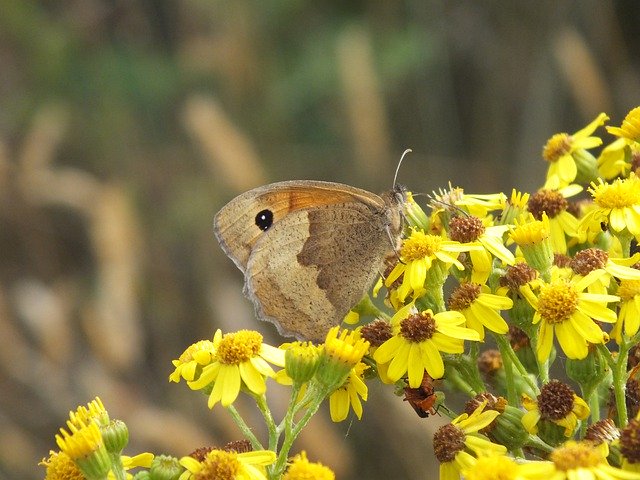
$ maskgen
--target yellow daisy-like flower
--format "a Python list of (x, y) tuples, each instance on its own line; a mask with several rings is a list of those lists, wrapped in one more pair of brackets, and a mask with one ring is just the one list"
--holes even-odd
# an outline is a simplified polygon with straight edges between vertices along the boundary
[(638, 151), (640, 146), (634, 142), (634, 144), (630, 146), (625, 138), (619, 138), (605, 147), (601, 152), (598, 158), (598, 171), (600, 176), (608, 180), (618, 177), (626, 177), (631, 168), (631, 159), (634, 152)]
[(569, 359), (584, 359), (588, 353), (588, 343), (596, 344), (605, 342), (606, 336), (594, 320), (609, 323), (615, 323), (617, 319), (615, 312), (607, 307), (607, 303), (619, 301), (619, 297), (611, 295), (585, 293), (585, 289), (606, 272), (597, 270), (578, 280), (574, 278), (568, 280), (561, 277), (557, 269), (553, 269), (550, 283), (540, 281), (537, 296), (532, 290), (530, 285), (521, 286), (520, 291), (535, 310), (533, 324), (540, 324), (536, 349), (539, 361), (543, 362), (549, 357), (555, 334), (562, 349)]
[(507, 199), (505, 195), (505, 201), (501, 206), (501, 212), (499, 215), (499, 223), (503, 225), (512, 225), (517, 217), (518, 218), (525, 213), (530, 196), (529, 193), (520, 192), (512, 188), (511, 196)]
[(481, 342), (485, 337), (484, 329), (485, 327), (492, 331), (500, 334), (504, 334), (508, 332), (509, 326), (499, 313), (500, 310), (506, 310), (511, 309), (513, 305), (513, 301), (508, 297), (489, 293), (488, 287), (473, 283), (463, 283), (452, 294), (449, 300), (448, 306), (450, 310), (457, 311), (463, 314), (466, 320), (466, 326), (478, 332)]
[(463, 193), (453, 204), (457, 207), (461, 208), (471, 215), (476, 217), (483, 218), (487, 216), (489, 212), (498, 210), (502, 208), (506, 201), (506, 195), (501, 192), (496, 194), (473, 194)]
[(550, 456), (550, 461), (542, 461), (530, 462), (520, 465), (519, 470), (523, 479), (534, 480), (638, 480), (638, 473), (625, 471), (608, 464), (607, 459), (608, 448), (605, 443), (595, 444), (588, 441), (582, 441), (578, 442), (571, 440), (554, 449)]
[(606, 127), (607, 131), (611, 134), (624, 139), (627, 144), (631, 145), (640, 142), (640, 107), (636, 107), (627, 114), (620, 127), (614, 127), (610, 126)]
[(344, 384), (336, 389), (330, 396), (329, 402), (331, 418), (333, 422), (339, 422), (343, 421), (347, 418), (350, 408), (352, 408), (358, 419), (361, 419), (363, 411), (361, 400), (366, 401), (368, 397), (368, 388), (364, 381), (364, 371), (370, 367), (361, 361), (353, 368)]
[(520, 465), (513, 458), (503, 455), (492, 455), (478, 458), (473, 465), (461, 471), (462, 476), (466, 480), (526, 480), (526, 477), (522, 476), (520, 472)]
[(282, 480), (335, 480), (335, 473), (329, 468), (318, 462), (311, 462), (307, 459), (306, 452), (302, 451), (301, 453), (293, 457), (290, 464), (282, 478)]
[(490, 226), (485, 226), (480, 218), (473, 216), (459, 216), (451, 219), (449, 226), (449, 234), (452, 240), (466, 245), (483, 246), (481, 250), (471, 250), (469, 253), (472, 265), (471, 282), (484, 284), (492, 271), (493, 255), (509, 266), (516, 262), (513, 253), (505, 247), (503, 239), (505, 233), (510, 227), (506, 225)]
[(419, 313), (413, 304), (409, 304), (397, 312), (392, 319), (394, 336), (382, 344), (375, 352), (373, 358), (380, 364), (385, 364), (389, 362), (387, 376), (393, 383), (408, 373), (408, 383), (411, 388), (416, 388), (421, 384), (425, 370), (433, 379), (440, 378), (444, 375), (444, 364), (440, 352), (449, 353), (462, 353), (464, 340), (479, 341), (479, 334), (471, 329), (463, 327), (466, 318), (459, 312), (449, 311), (434, 314), (430, 309)]
[(547, 272), (552, 265), (554, 258), (551, 240), (551, 228), (547, 214), (543, 212), (540, 220), (536, 220), (532, 214), (529, 212), (517, 219), (509, 235), (511, 240), (517, 244), (521, 252), (521, 254), (529, 265), (542, 273)]
[(623, 341), (622, 332), (628, 337), (635, 335), (640, 328), (640, 280), (621, 280), (618, 288), (617, 293), (621, 300), (620, 305), (617, 322), (612, 330), (611, 335), (619, 344)]
[(606, 114), (602, 113), (586, 127), (571, 135), (564, 133), (559, 133), (552, 136), (547, 142), (543, 150), (543, 158), (550, 163), (544, 188), (553, 190), (561, 188), (575, 181), (578, 172), (578, 163), (586, 156), (590, 155), (587, 150), (602, 145), (602, 140), (598, 137), (591, 136), (597, 128), (605, 123), (609, 118)]
[[(178, 359), (172, 361), (175, 368), (169, 377), (169, 381), (178, 383), (182, 377), (185, 381), (192, 381), (201, 373), (202, 367), (211, 363), (215, 355), (214, 341), (208, 340), (202, 340), (190, 346), (182, 353)], [(214, 336), (222, 336), (221, 330), (217, 330)]]
[(251, 392), (257, 395), (263, 395), (266, 390), (265, 377), (275, 377), (275, 372), (267, 362), (283, 367), (285, 351), (262, 343), (262, 335), (254, 331), (244, 330), (223, 335), (219, 329), (214, 336), (213, 347), (215, 354), (211, 359), (211, 363), (202, 367), (202, 372), (198, 378), (188, 382), (190, 388), (196, 390), (206, 389), (213, 384), (207, 407), (211, 408), (220, 401), (224, 407), (228, 406), (235, 401), (243, 384)]
[(543, 214), (547, 216), (549, 225), (551, 242), (554, 253), (559, 253), (566, 254), (567, 250), (567, 238), (574, 239), (577, 241), (578, 235), (577, 229), (578, 225), (578, 219), (573, 215), (567, 211), (569, 204), (566, 198), (570, 197), (582, 191), (582, 187), (576, 184), (572, 184), (560, 190), (541, 190), (531, 195), (528, 204), (528, 209), (536, 220), (542, 220)]
[(493, 455), (505, 455), (507, 451), (505, 446), (494, 443), (478, 432), (489, 425), (500, 415), (498, 411), (494, 410), (483, 411), (486, 405), (485, 401), (470, 415), (466, 413), (459, 416), (449, 424), (439, 428), (434, 435), (433, 442), (435, 455), (440, 463), (440, 480), (459, 480), (461, 472), (474, 468), (478, 458)]
[(180, 475), (179, 480), (201, 479), (232, 480), (267, 480), (265, 467), (274, 463), (277, 457), (273, 451), (263, 450), (238, 453), (234, 451), (229, 451), (214, 449), (207, 453), (201, 462), (190, 456), (182, 457), (179, 463), (187, 470)]
[(417, 229), (412, 229), (410, 236), (404, 240), (400, 252), (401, 261), (392, 270), (385, 281), (385, 286), (388, 288), (403, 275), (402, 283), (397, 290), (399, 300), (403, 302), (412, 292), (414, 298), (422, 295), (426, 292), (425, 283), (428, 271), (435, 269), (434, 273), (439, 279), (438, 285), (443, 281), (450, 266), (455, 265), (459, 270), (463, 270), (464, 266), (457, 258), (459, 253), (472, 250), (481, 250), (482, 246), (466, 246), (454, 241), (447, 240), (439, 236), (427, 234)]
[(598, 183), (592, 182), (588, 190), (592, 196), (596, 207), (586, 212), (577, 229), (585, 234), (601, 232), (603, 223), (607, 225), (616, 233), (627, 231), (638, 240), (640, 239), (640, 179), (632, 172), (627, 179), (618, 179), (606, 184), (602, 179), (598, 179)]
[(71, 460), (75, 462), (84, 475), (90, 478), (104, 478), (111, 469), (111, 463), (97, 423), (91, 420), (88, 424), (82, 424), (76, 425), (68, 420), (67, 424), (69, 431), (61, 428), (60, 433), (56, 435), (56, 442), (61, 452), (65, 453)]
[(596, 248), (587, 248), (576, 253), (574, 257), (569, 264), (572, 273), (576, 275), (576, 281), (581, 278), (598, 269), (603, 269), (607, 274), (601, 276), (586, 289), (590, 293), (599, 293), (606, 294), (610, 285), (611, 278), (615, 278), (619, 280), (640, 280), (640, 270), (630, 267), (640, 261), (640, 254), (636, 253), (632, 257), (626, 258), (611, 258), (609, 254), (603, 250)]
[(85, 480), (86, 478), (73, 460), (64, 452), (60, 452), (50, 451), (49, 457), (46, 459), (43, 458), (39, 464), (46, 468), (45, 480)]
[(536, 400), (523, 393), (522, 397), (522, 404), (527, 411), (522, 418), (522, 423), (526, 430), (535, 435), (538, 431), (538, 423), (542, 420), (551, 422), (564, 428), (564, 437), (571, 437), (576, 430), (578, 420), (585, 420), (590, 415), (590, 409), (584, 400), (576, 395), (570, 387), (559, 381), (553, 380), (543, 386)]
[(360, 363), (363, 357), (368, 351), (370, 345), (368, 341), (364, 340), (357, 331), (342, 330), (338, 327), (333, 327), (327, 334), (323, 345), (314, 379), (319, 384), (329, 393), (337, 388), (342, 386), (355, 367)]

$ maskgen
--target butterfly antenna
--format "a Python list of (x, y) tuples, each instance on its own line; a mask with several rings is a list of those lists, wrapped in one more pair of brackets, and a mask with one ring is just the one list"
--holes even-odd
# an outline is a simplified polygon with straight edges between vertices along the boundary
[(394, 191), (397, 185), (397, 179), (400, 167), (402, 163), (405, 156), (413, 150), (409, 149), (406, 149), (403, 153), (400, 159), (396, 168), (396, 169), (393, 182), (393, 189)]

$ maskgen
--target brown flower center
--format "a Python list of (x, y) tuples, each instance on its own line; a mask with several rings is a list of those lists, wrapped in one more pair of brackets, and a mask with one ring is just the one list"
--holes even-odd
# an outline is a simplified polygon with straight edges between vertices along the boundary
[(552, 380), (541, 388), (541, 392), (538, 398), (538, 406), (542, 419), (553, 420), (559, 420), (564, 418), (572, 411), (574, 402), (574, 393), (569, 386), (557, 380)]
[(473, 302), (478, 298), (481, 292), (481, 287), (479, 284), (471, 283), (463, 283), (452, 293), (448, 301), (448, 306), (450, 310), (462, 311), (470, 307)]
[(463, 243), (468, 243), (476, 241), (485, 231), (485, 228), (480, 218), (473, 216), (459, 216), (451, 219), (449, 225), (449, 234), (451, 239)]
[(436, 331), (434, 318), (427, 312), (423, 312), (414, 314), (403, 320), (401, 322), (400, 334), (407, 340), (413, 343), (419, 343), (431, 338)]
[(457, 453), (463, 450), (465, 437), (464, 433), (457, 427), (451, 424), (447, 424), (437, 430), (433, 437), (433, 446), (435, 455), (440, 463), (450, 462), (454, 460)]
[(570, 266), (575, 273), (585, 276), (592, 271), (597, 269), (601, 269), (605, 267), (609, 257), (606, 251), (596, 248), (588, 248), (576, 253), (570, 264)]
[(541, 190), (533, 194), (532, 194), (528, 202), (528, 209), (538, 221), (542, 219), (542, 214), (545, 212), (550, 219), (567, 210), (568, 206), (568, 202), (559, 192), (550, 190)]

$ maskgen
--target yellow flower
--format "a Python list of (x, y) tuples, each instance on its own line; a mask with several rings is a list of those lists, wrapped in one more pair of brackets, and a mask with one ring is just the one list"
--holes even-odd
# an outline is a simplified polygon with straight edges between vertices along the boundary
[(207, 453), (203, 460), (199, 461), (190, 456), (182, 457), (179, 462), (186, 470), (179, 478), (179, 480), (202, 479), (209, 478), (219, 480), (267, 480), (265, 467), (274, 463), (277, 457), (273, 451), (263, 450), (238, 453), (234, 451), (229, 451), (214, 449)]
[(466, 320), (466, 326), (478, 332), (481, 341), (484, 340), (484, 329), (485, 327), (492, 331), (500, 334), (504, 334), (508, 332), (509, 328), (506, 322), (499, 313), (500, 310), (506, 310), (512, 308), (514, 302), (508, 297), (489, 293), (488, 287), (473, 283), (463, 283), (453, 292), (449, 300), (448, 306), (451, 311), (458, 311), (463, 314)]
[(502, 455), (481, 456), (475, 461), (473, 465), (461, 471), (462, 475), (465, 480), (525, 480), (526, 478), (520, 474), (520, 465), (512, 458)]
[(585, 420), (590, 415), (590, 409), (584, 400), (579, 397), (565, 384), (557, 380), (553, 380), (543, 386), (536, 400), (531, 399), (527, 394), (522, 394), (522, 404), (527, 411), (522, 418), (522, 422), (526, 430), (535, 435), (538, 431), (538, 424), (540, 420), (549, 421), (564, 428), (564, 437), (571, 437), (576, 429), (578, 420)]
[(609, 465), (606, 458), (608, 450), (605, 443), (596, 445), (588, 441), (582, 441), (578, 442), (571, 440), (554, 449), (550, 456), (550, 461), (540, 461), (524, 463), (519, 468), (522, 478), (529, 480), (569, 480), (584, 479), (593, 480), (597, 479), (616, 480), (638, 480), (638, 473), (625, 471)]
[(319, 462), (309, 462), (305, 451), (302, 451), (301, 453), (293, 457), (289, 466), (282, 478), (284, 480), (335, 480), (335, 475), (333, 471)]
[(611, 134), (624, 139), (627, 144), (632, 145), (632, 144), (640, 141), (640, 107), (636, 107), (627, 114), (620, 127), (614, 127), (610, 126), (606, 127), (607, 131)]
[(335, 422), (340, 422), (346, 419), (348, 415), (350, 407), (351, 407), (359, 420), (362, 417), (363, 409), (360, 397), (365, 402), (368, 397), (368, 388), (364, 381), (364, 371), (369, 368), (365, 363), (360, 362), (353, 368), (344, 384), (336, 389), (329, 397), (331, 420)]
[(213, 386), (209, 396), (208, 407), (211, 408), (220, 401), (224, 407), (228, 406), (235, 401), (243, 385), (251, 392), (257, 395), (263, 395), (266, 390), (265, 377), (274, 377), (275, 373), (267, 362), (283, 367), (285, 351), (262, 343), (262, 336), (256, 331), (243, 330), (223, 335), (219, 329), (214, 336), (213, 343), (215, 354), (211, 359), (211, 363), (202, 367), (202, 372), (198, 378), (187, 383), (192, 390), (201, 390)]
[(399, 299), (402, 303), (412, 292), (414, 299), (426, 293), (425, 284), (427, 272), (433, 268), (437, 271), (436, 275), (443, 281), (446, 274), (451, 265), (455, 265), (460, 271), (465, 268), (457, 258), (459, 253), (472, 250), (481, 250), (482, 246), (466, 246), (454, 241), (447, 240), (439, 236), (426, 234), (423, 231), (413, 228), (409, 237), (405, 239), (400, 251), (401, 262), (396, 265), (385, 280), (385, 286), (388, 288), (403, 275), (402, 284), (397, 290)]
[(601, 177), (608, 180), (618, 177), (626, 177), (632, 166), (630, 160), (633, 156), (633, 152), (638, 152), (638, 144), (630, 146), (625, 138), (619, 138), (605, 147), (601, 152), (598, 158), (598, 170)]
[(565, 199), (582, 191), (582, 187), (578, 185), (572, 184), (560, 190), (541, 190), (533, 194), (528, 201), (528, 209), (536, 220), (542, 220), (543, 213), (547, 215), (549, 225), (551, 242), (554, 253), (559, 253), (566, 254), (567, 250), (567, 237), (577, 239), (578, 235), (577, 231), (578, 219), (573, 215), (567, 211), (570, 203)]
[(597, 270), (577, 280), (573, 278), (569, 280), (560, 277), (558, 270), (554, 268), (550, 284), (540, 281), (538, 295), (534, 294), (530, 285), (521, 286), (520, 291), (535, 310), (533, 324), (540, 324), (536, 348), (539, 361), (545, 361), (549, 356), (553, 344), (554, 334), (558, 337), (559, 344), (568, 358), (581, 359), (586, 357), (588, 352), (588, 343), (604, 343), (606, 336), (594, 320), (610, 323), (616, 323), (616, 313), (606, 307), (608, 303), (618, 301), (619, 297), (611, 295), (595, 294), (583, 292), (589, 285), (606, 272)]
[(602, 179), (598, 179), (598, 183), (592, 182), (588, 190), (591, 194), (596, 207), (586, 212), (577, 229), (585, 233), (599, 233), (602, 229), (602, 224), (608, 225), (615, 233), (627, 231), (638, 240), (640, 239), (640, 179), (632, 172), (628, 179), (617, 179), (610, 183), (605, 183)]
[(463, 327), (465, 320), (464, 316), (458, 312), (448, 311), (435, 314), (430, 310), (417, 312), (413, 304), (409, 304), (397, 312), (392, 319), (394, 336), (382, 344), (375, 352), (373, 356), (377, 363), (383, 364), (390, 362), (387, 372), (388, 378), (394, 382), (398, 380), (408, 373), (408, 383), (411, 388), (416, 388), (421, 384), (425, 370), (434, 379), (444, 376), (444, 365), (440, 352), (449, 353), (463, 353), (463, 340), (479, 341), (479, 336), (476, 331)]
[[(202, 340), (193, 344), (186, 349), (177, 360), (172, 361), (175, 368), (169, 378), (170, 382), (179, 382), (182, 377), (187, 381), (192, 381), (201, 373), (202, 367), (211, 363), (215, 355), (214, 342), (209, 340)], [(214, 335), (222, 335), (219, 329)]]
[(343, 385), (352, 371), (352, 369), (358, 365), (368, 350), (370, 345), (368, 341), (362, 339), (357, 331), (342, 330), (338, 327), (333, 327), (327, 334), (322, 349), (314, 380), (318, 383), (325, 389), (330, 392)]
[(68, 420), (67, 425), (70, 432), (61, 428), (60, 433), (56, 435), (56, 442), (61, 452), (65, 453), (76, 464), (86, 477), (91, 478), (104, 478), (111, 468), (111, 463), (106, 449), (97, 422), (91, 421), (87, 424), (81, 423), (77, 425)]
[(612, 330), (611, 335), (619, 344), (623, 341), (622, 332), (628, 337), (635, 335), (640, 328), (640, 280), (621, 280), (618, 288), (617, 293), (621, 300), (620, 305), (617, 322)]
[(49, 457), (47, 459), (43, 459), (39, 464), (46, 468), (45, 480), (85, 480), (86, 478), (73, 460), (64, 452), (60, 452), (50, 451)]
[(435, 455), (440, 463), (440, 480), (459, 479), (461, 471), (465, 471), (473, 468), (480, 457), (506, 454), (507, 450), (503, 445), (493, 443), (478, 432), (492, 423), (500, 413), (495, 410), (482, 411), (486, 405), (485, 401), (470, 415), (466, 413), (459, 416), (449, 424), (439, 428), (434, 435), (433, 442)]
[(590, 155), (587, 150), (602, 145), (602, 140), (597, 137), (591, 136), (595, 130), (606, 122), (609, 118), (606, 114), (602, 113), (586, 127), (571, 135), (564, 133), (556, 134), (549, 139), (543, 150), (543, 158), (549, 162), (549, 167), (544, 189), (558, 189), (570, 184), (575, 180), (578, 174), (578, 164)]
[(547, 214), (543, 212), (540, 220), (538, 220), (529, 212), (516, 219), (509, 236), (511, 240), (517, 244), (521, 251), (522, 255), (530, 266), (541, 272), (545, 272), (553, 265), (553, 249), (550, 237), (551, 230)]
[(449, 224), (449, 234), (452, 240), (465, 245), (484, 247), (479, 250), (471, 250), (469, 253), (472, 265), (471, 282), (484, 284), (492, 271), (493, 263), (492, 255), (501, 260), (508, 265), (513, 265), (515, 261), (513, 253), (504, 246), (503, 236), (510, 227), (506, 225), (490, 226), (485, 226), (480, 218), (473, 216), (458, 216), (452, 218)]
[(629, 258), (611, 258), (608, 253), (603, 250), (596, 248), (587, 248), (576, 253), (573, 259), (571, 259), (569, 265), (577, 280), (600, 268), (606, 272), (586, 288), (589, 293), (608, 293), (611, 278), (615, 278), (619, 280), (640, 280), (640, 270), (630, 267), (640, 261), (640, 254), (635, 254)]
[(505, 195), (505, 200), (501, 207), (501, 212), (499, 216), (499, 223), (503, 225), (509, 225), (514, 223), (515, 219), (520, 217), (525, 211), (530, 197), (530, 193), (525, 193), (512, 189), (511, 196), (507, 199)]

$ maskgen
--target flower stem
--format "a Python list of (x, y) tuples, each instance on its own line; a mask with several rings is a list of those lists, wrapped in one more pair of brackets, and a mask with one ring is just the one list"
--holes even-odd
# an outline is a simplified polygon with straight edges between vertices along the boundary
[[(536, 395), (540, 393), (538, 386), (531, 378), (507, 339), (505, 335), (495, 335), (496, 342), (503, 358), (503, 362), (510, 362), (511, 366), (515, 368)], [(508, 378), (507, 388), (509, 389), (510, 384), (516, 385), (512, 378)], [(518, 398), (516, 393), (516, 402), (511, 405), (518, 405)], [(511, 399), (509, 398), (509, 402), (511, 403)]]
[(257, 438), (253, 433), (250, 428), (246, 423), (237, 410), (232, 404), (225, 408), (227, 408), (232, 417), (232, 418), (243, 434), (250, 442), (254, 450), (263, 450), (264, 448)]

